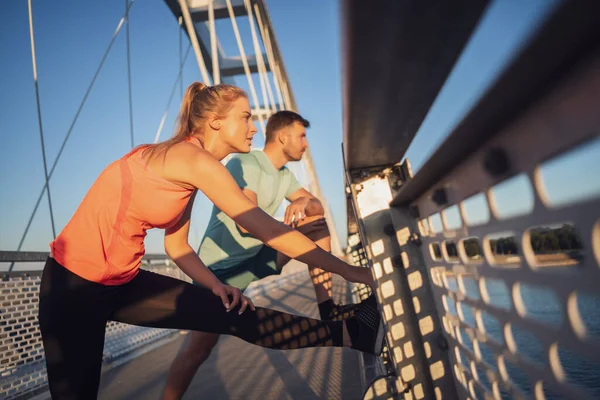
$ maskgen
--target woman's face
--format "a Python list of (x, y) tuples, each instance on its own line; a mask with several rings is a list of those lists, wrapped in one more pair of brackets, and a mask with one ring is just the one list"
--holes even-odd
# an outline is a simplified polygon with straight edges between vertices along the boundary
[(232, 108), (230, 109), (225, 118), (221, 119), (220, 135), (222, 140), (232, 149), (232, 152), (247, 153), (251, 150), (252, 137), (256, 134), (257, 130), (252, 120), (251, 110), (248, 99), (244, 97), (239, 97), (234, 103)]

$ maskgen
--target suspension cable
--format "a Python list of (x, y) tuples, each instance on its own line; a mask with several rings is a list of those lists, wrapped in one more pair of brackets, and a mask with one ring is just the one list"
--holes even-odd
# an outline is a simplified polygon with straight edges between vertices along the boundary
[[(182, 25), (183, 21), (181, 15), (178, 19), (179, 44), (179, 58), (180, 70), (183, 70), (182, 49), (182, 41), (183, 29)], [(180, 98), (183, 98), (183, 79), (179, 79), (180, 87)]]
[(126, 47), (127, 61), (128, 83), (129, 107), (130, 130), (131, 140), (131, 148), (135, 147), (134, 146), (134, 139), (133, 116), (132, 91), (131, 80), (131, 73), (130, 50), (130, 42), (129, 19), (129, 11), (128, 13), (129, 5), (129, 0), (125, 0), (126, 10), (125, 14), (126, 34)]
[(180, 63), (180, 68), (176, 79), (170, 94), (165, 111), (162, 117), (157, 131), (155, 136), (154, 143), (158, 143), (165, 121), (169, 111), (170, 105), (174, 96), (178, 83), (182, 80), (182, 76), (183, 66), (189, 55), (192, 45), (190, 44), (188, 48), (181, 64)]
[[(95, 73), (78, 108), (74, 118), (62, 143), (58, 153), (49, 172), (45, 183), (41, 190), (33, 210), (20, 241), (17, 250), (20, 251), (32, 222), (40, 203), (44, 193), (47, 189), (51, 178), (61, 156), (67, 142), (70, 137), (76, 123), (85, 103), (110, 51), (120, 30), (123, 25), (125, 16), (121, 18), (121, 19), (114, 33)], [(128, 7), (127, 6), (126, 14), (128, 14), (135, 0), (131, 0)], [(14, 266), (14, 261), (9, 268), (9, 272)]]
[(49, 182), (49, 176), (48, 172), (46, 154), (44, 138), (39, 90), (37, 71), (37, 65), (35, 47), (34, 33), (31, 0), (28, 0), (29, 25), (30, 31), (30, 37), (32, 57), (33, 72), (37, 109), (38, 121), (41, 144), (43, 162), (47, 194), (48, 200), (51, 223), (53, 238), (56, 238), (55, 221), (54, 223), (53, 210)]

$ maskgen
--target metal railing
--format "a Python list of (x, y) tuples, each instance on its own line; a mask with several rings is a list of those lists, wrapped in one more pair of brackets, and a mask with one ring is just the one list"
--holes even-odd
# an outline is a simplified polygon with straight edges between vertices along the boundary
[[(349, 200), (349, 231), (358, 235), (352, 251), (368, 256), (359, 262), (372, 268), (388, 336), (391, 372), (383, 389), (372, 388), (371, 393), (386, 398), (437, 399), (566, 398), (588, 399), (600, 397), (600, 294), (600, 189), (596, 175), (600, 153), (600, 56), (597, 3), (564, 0), (414, 177), (408, 162), (385, 165), (378, 164), (376, 154), (370, 166), (363, 148), (360, 167), (355, 158), (347, 165), (347, 192)], [(366, 130), (373, 137), (382, 134), (376, 128)]]
[[(593, 366), (600, 361), (600, 346), (594, 331), (598, 326), (598, 298), (600, 203), (598, 197), (573, 196), (567, 203), (557, 191), (556, 181), (581, 173), (575, 165), (600, 154), (600, 115), (597, 111), (600, 89), (600, 57), (593, 57), (544, 99), (465, 160), (413, 203), (419, 209), (418, 232), (422, 241), (421, 247), (433, 289), (435, 301), (449, 345), (453, 373), (458, 383), (460, 397), (477, 397), (596, 398), (600, 394), (597, 367), (585, 371), (585, 365)], [(397, 235), (402, 236), (406, 226)]]

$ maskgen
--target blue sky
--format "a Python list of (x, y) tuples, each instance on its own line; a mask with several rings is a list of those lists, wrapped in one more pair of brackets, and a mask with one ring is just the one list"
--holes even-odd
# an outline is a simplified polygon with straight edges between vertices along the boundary
[[(268, 6), (300, 112), (311, 121), (309, 140), (322, 189), (333, 210), (335, 222), (341, 237), (345, 239), (345, 202), (341, 154), (342, 128), (341, 101), (340, 16), (337, 2), (317, 0), (268, 0)], [(0, 132), (2, 139), (0, 150), (0, 250), (16, 250), (44, 182), (44, 177), (32, 72), (27, 6), (25, 1), (0, 1), (0, 49), (4, 55), (0, 60)], [(42, 117), (49, 167), (56, 157), (81, 101), (124, 10), (124, 1), (85, 2), (66, 0), (59, 3), (33, 0), (33, 11)], [(417, 171), (470, 107), (492, 82), (494, 78), (557, 0), (506, 1), (493, 2), (406, 154)], [(51, 181), (51, 190), (56, 227), (59, 231), (68, 220), (93, 181), (105, 166), (128, 151), (130, 144), (125, 38), (125, 30), (121, 30), (77, 121)], [(135, 144), (151, 142), (158, 128), (179, 68), (178, 30), (176, 21), (162, 0), (137, 0), (132, 7), (130, 27)], [(22, 250), (46, 250), (52, 235), (47, 199), (44, 195)], [(194, 209), (190, 243), (197, 247), (210, 214), (210, 203), (200, 196)], [(229, 20), (219, 21), (217, 29), (227, 55), (238, 55)], [(201, 78), (192, 52), (183, 70), (184, 86)], [(179, 88), (169, 110), (162, 137), (166, 138), (172, 131), (180, 99)], [(147, 252), (162, 252), (162, 232), (154, 231), (147, 238)], [(247, 53), (252, 53), (248, 22), (239, 22)], [(591, 167), (587, 171), (577, 178), (582, 182), (591, 181)]]

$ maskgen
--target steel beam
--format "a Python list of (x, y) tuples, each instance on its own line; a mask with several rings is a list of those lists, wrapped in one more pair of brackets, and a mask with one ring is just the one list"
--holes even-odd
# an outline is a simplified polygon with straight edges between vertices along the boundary
[(593, 0), (569, 0), (559, 6), (500, 76), (492, 87), (471, 110), (420, 170), (412, 181), (400, 190), (393, 200), (392, 205), (407, 204), (416, 199), (425, 191), (449, 172), (450, 168), (500, 132), (510, 123), (523, 114), (542, 97), (555, 87), (559, 81), (582, 62), (600, 46), (600, 2)]
[(347, 166), (350, 170), (376, 166), (387, 166), (400, 161), (414, 137), (488, 4), (488, 0), (426, 1), (381, 1), (347, 0), (342, 2), (343, 74), (344, 142)]

